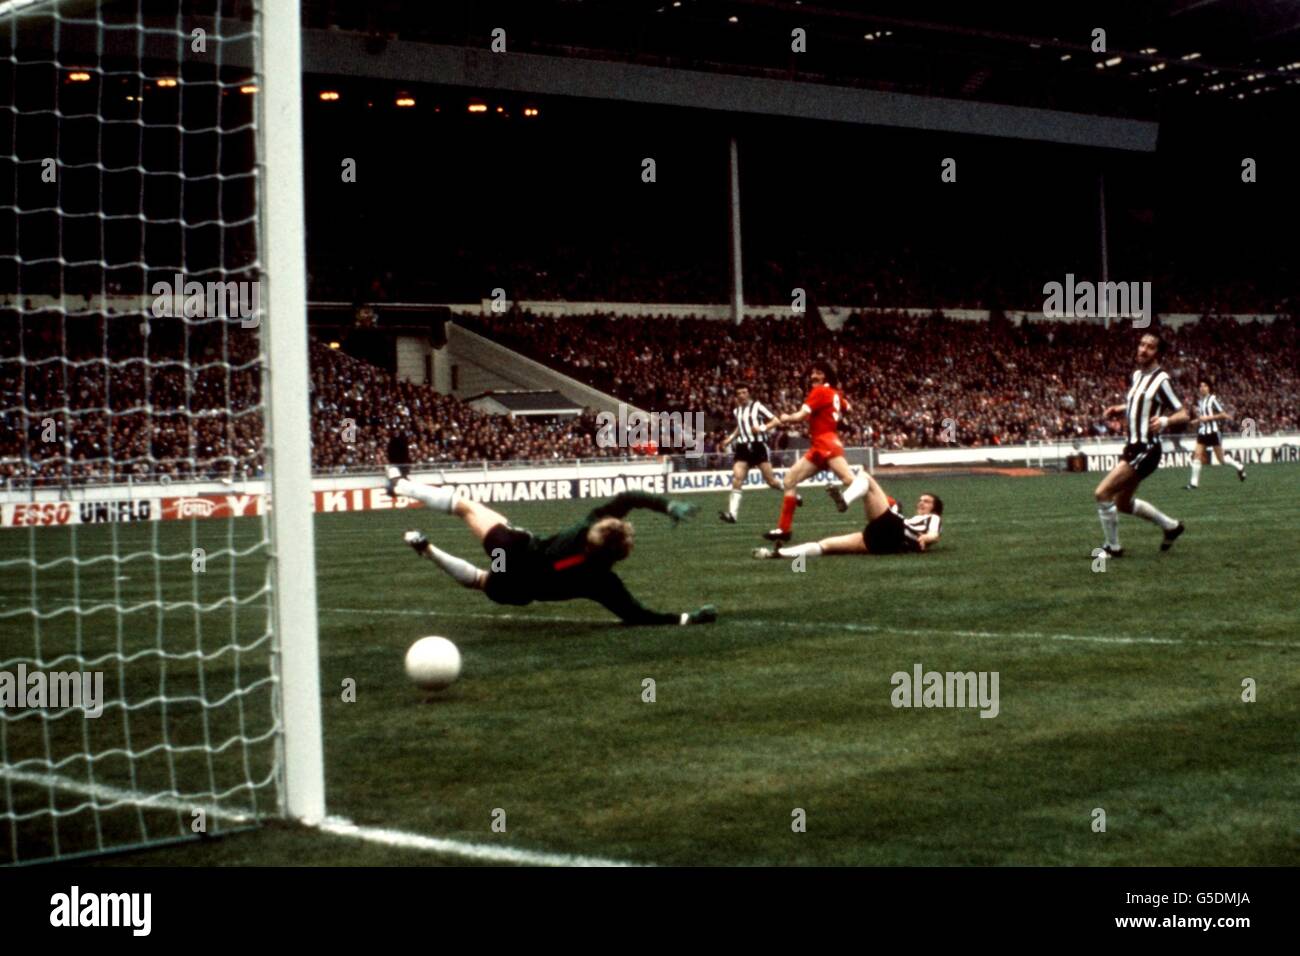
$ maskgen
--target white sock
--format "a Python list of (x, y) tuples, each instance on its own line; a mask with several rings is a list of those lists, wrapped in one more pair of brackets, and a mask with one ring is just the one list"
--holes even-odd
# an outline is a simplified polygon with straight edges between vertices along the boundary
[(821, 544), (813, 542), (793, 546), (777, 548), (777, 553), (782, 557), (794, 558), (799, 556), (814, 557), (819, 557), (823, 555)]
[(742, 492), (734, 490), (730, 494), (728, 510), (732, 517), (736, 517), (738, 512), (741, 501)]
[(842, 493), (843, 499), (847, 505), (851, 503), (866, 494), (870, 486), (870, 478), (865, 472), (858, 475)]
[(1224, 462), (1232, 466), (1237, 472), (1241, 472), (1243, 470), (1244, 466), (1239, 462), (1237, 460), (1225, 455)]
[(480, 575), (485, 573), (467, 561), (443, 551), (429, 542), (426, 554), (432, 560), (444, 571), (462, 586), (470, 588), (476, 587)]
[(1105, 545), (1113, 549), (1120, 549), (1118, 530), (1118, 510), (1115, 502), (1104, 502), (1098, 504), (1097, 509), (1099, 517), (1103, 529)]
[(419, 501), (427, 507), (445, 513), (451, 513), (454, 496), (454, 486), (433, 486), (421, 484), (402, 478), (395, 483), (395, 490), (398, 495), (412, 498)]
[(1191, 474), (1190, 483), (1191, 487), (1198, 487), (1199, 479), (1201, 471), (1202, 465), (1199, 461), (1193, 461), (1191, 465)]
[(1132, 503), (1132, 514), (1157, 524), (1165, 531), (1173, 530), (1178, 525), (1178, 521), (1164, 514), (1150, 504), (1140, 499), (1134, 499)]

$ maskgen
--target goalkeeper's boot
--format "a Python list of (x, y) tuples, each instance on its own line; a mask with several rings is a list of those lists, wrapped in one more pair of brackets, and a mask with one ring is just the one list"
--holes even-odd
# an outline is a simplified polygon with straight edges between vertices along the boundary
[(429, 544), (426, 537), (420, 532), (416, 530), (410, 530), (404, 533), (403, 539), (416, 553), (419, 557), (427, 557)]
[(1169, 550), (1177, 539), (1185, 530), (1184, 524), (1180, 521), (1175, 528), (1165, 531), (1160, 547), (1161, 552)]
[(774, 559), (780, 556), (777, 549), (766, 548), (762, 547), (757, 547), (751, 550), (751, 556), (755, 559)]
[(838, 485), (831, 485), (826, 488), (829, 497), (832, 499), (838, 511), (842, 513), (848, 511), (848, 503), (845, 501), (842, 490)]
[(727, 511), (719, 511), (718, 514), (719, 519), (725, 523), (736, 524), (737, 520), (736, 516)]
[(764, 533), (763, 537), (770, 541), (785, 543), (791, 539), (792, 533), (791, 531), (775, 528)]

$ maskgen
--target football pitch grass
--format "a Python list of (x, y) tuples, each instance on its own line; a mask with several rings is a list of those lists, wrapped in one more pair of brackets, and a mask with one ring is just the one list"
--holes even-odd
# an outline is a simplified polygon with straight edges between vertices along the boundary
[[(775, 491), (747, 491), (738, 526), (718, 522), (725, 495), (689, 495), (700, 513), (675, 529), (663, 515), (635, 511), (636, 551), (618, 570), (633, 593), (654, 609), (681, 611), (713, 602), (721, 619), (704, 627), (624, 628), (590, 601), (502, 607), (458, 586), (401, 542), (402, 530), (419, 526), (437, 545), (486, 567), (489, 561), (459, 520), (418, 510), (317, 516), (316, 528), (328, 811), (360, 825), (485, 846), (649, 864), (1052, 865), (1271, 865), (1300, 863), (1295, 804), (1300, 696), (1300, 552), (1294, 519), (1300, 468), (1257, 465), (1242, 485), (1228, 468), (1206, 469), (1200, 491), (1184, 492), (1185, 469), (1163, 470), (1144, 483), (1140, 495), (1187, 523), (1188, 531), (1169, 554), (1159, 553), (1160, 531), (1138, 519), (1120, 519), (1126, 556), (1094, 571), (1100, 529), (1090, 492), (1100, 476), (879, 478), (909, 513), (917, 493), (933, 490), (945, 499), (944, 539), (927, 555), (809, 559), (805, 571), (748, 556), (780, 509)], [(152, 865), (472, 863), (465, 855), (405, 849), (272, 824), (219, 839), (111, 857), (107, 862)], [(999, 673), (999, 713), (987, 720), (973, 708), (895, 708), (891, 676), (921, 670)], [(464, 654), (462, 680), (428, 700), (407, 683), (401, 663), (408, 644), (427, 633), (450, 637)], [(795, 542), (859, 529), (860, 506), (840, 516), (819, 488), (809, 488), (795, 522)], [(500, 505), (514, 524), (547, 534), (581, 517), (596, 501)], [(194, 534), (225, 539), (224, 521), (119, 530), (188, 548)], [(8, 605), (30, 599), (29, 583), (11, 575), (2, 588)], [(79, 551), (89, 553), (106, 528), (80, 531)], [(37, 533), (56, 552), (68, 531)], [(27, 543), (27, 533), (3, 532), (6, 547)], [(1254, 703), (1241, 699), (1247, 678), (1257, 686)], [(506, 832), (493, 832), (494, 811), (504, 811)], [(806, 833), (792, 828), (796, 809), (806, 816)], [(355, 702), (343, 701), (346, 680), (355, 681)]]

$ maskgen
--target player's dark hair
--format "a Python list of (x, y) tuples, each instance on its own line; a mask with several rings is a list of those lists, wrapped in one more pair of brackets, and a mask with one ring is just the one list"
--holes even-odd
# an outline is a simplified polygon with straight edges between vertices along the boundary
[(1212, 392), (1215, 386), (1212, 379), (1207, 376), (1201, 376), (1199, 379), (1198, 384), (1204, 384), (1208, 386)]
[(1167, 351), (1168, 345), (1164, 338), (1159, 334), (1153, 331), (1145, 331), (1142, 337), (1151, 337), (1156, 341), (1157, 357), (1163, 357)]
[(937, 495), (931, 492), (925, 492), (924, 494), (932, 498), (933, 502), (933, 513), (937, 515), (942, 516), (944, 508), (943, 500)]
[(818, 361), (813, 364), (813, 369), (822, 371), (824, 375), (826, 383), (834, 387), (838, 387), (839, 381), (837, 370), (833, 364), (825, 361)]

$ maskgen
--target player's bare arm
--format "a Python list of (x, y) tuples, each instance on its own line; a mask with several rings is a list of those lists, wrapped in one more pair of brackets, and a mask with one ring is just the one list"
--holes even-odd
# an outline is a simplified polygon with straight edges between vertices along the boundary
[(1186, 406), (1170, 416), (1152, 416), (1149, 423), (1152, 430), (1157, 433), (1165, 431), (1172, 427), (1176, 427), (1185, 424), (1191, 419)]
[(790, 413), (783, 413), (778, 415), (764, 425), (764, 429), (778, 428), (787, 425), (797, 424), (808, 419), (812, 412), (805, 406), (796, 412)]

